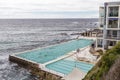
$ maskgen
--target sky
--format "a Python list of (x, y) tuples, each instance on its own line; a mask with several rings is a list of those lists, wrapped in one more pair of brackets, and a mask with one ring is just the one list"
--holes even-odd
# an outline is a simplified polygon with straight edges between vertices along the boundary
[(120, 0), (0, 0), (0, 18), (98, 18), (99, 14), (99, 6), (101, 6), (105, 3), (103, 2), (116, 1), (120, 1)]

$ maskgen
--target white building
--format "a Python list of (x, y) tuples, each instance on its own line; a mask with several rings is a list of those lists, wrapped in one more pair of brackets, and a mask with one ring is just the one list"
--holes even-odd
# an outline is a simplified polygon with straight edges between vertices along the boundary
[(97, 43), (96, 41), (97, 45), (95, 46), (100, 47), (104, 49), (108, 49), (115, 45), (119, 40), (120, 42), (120, 2), (107, 2), (109, 3), (105, 3), (104, 6), (105, 7), (100, 7), (99, 12), (100, 16), (99, 14), (99, 27), (100, 31), (97, 36)]

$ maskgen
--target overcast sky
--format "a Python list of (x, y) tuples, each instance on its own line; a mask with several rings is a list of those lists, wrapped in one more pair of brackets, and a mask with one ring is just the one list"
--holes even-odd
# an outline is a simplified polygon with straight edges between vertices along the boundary
[(0, 0), (0, 18), (97, 18), (98, 16), (98, 14), (99, 6), (103, 5), (104, 2), (113, 1), (120, 1), (120, 0)]

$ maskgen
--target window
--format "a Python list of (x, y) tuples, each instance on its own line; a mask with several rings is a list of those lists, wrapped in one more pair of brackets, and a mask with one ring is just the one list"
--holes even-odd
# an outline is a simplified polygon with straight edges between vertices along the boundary
[(118, 13), (119, 15), (118, 11), (119, 13), (119, 7), (109, 7), (109, 17), (118, 17)]

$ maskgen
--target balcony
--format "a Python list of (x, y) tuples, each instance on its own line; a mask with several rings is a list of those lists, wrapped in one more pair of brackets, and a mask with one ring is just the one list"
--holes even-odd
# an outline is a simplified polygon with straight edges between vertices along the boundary
[(114, 46), (116, 45), (116, 41), (107, 41), (108, 50), (109, 49), (110, 49)]
[(97, 47), (101, 48), (103, 43), (103, 39), (97, 39)]
[(109, 7), (109, 17), (118, 17), (119, 15), (119, 7)]
[(118, 28), (118, 18), (109, 18), (108, 23), (108, 28)]

